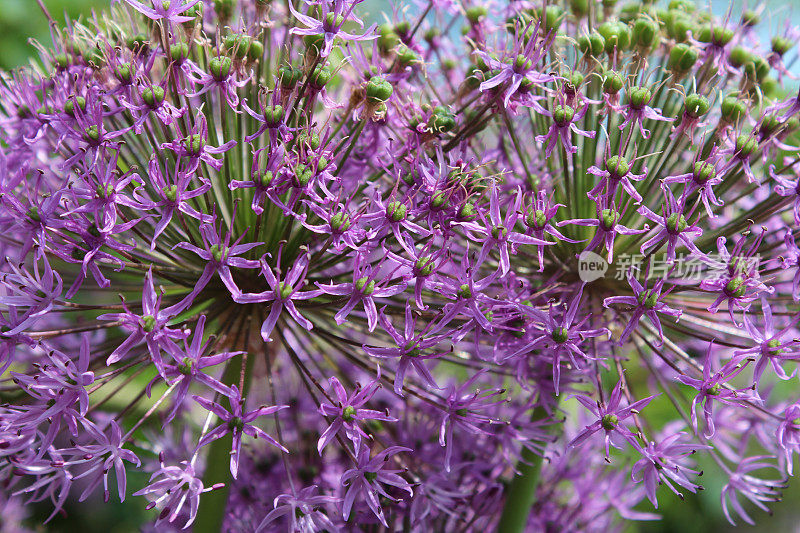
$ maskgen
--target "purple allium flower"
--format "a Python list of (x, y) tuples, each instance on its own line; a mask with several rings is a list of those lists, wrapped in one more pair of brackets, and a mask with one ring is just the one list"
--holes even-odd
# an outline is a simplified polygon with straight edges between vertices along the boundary
[(263, 416), (271, 414), (289, 406), (263, 406), (251, 411), (245, 412), (243, 405), (244, 401), (236, 385), (231, 385), (231, 393), (227, 396), (231, 407), (230, 412), (218, 404), (198, 396), (194, 396), (194, 400), (206, 410), (218, 417), (222, 423), (203, 435), (197, 445), (198, 449), (230, 433), (232, 434), (232, 444), (230, 464), (231, 473), (234, 479), (237, 477), (240, 458), (242, 439), (242, 435), (248, 435), (254, 438), (262, 438), (269, 443), (287, 453), (286, 449), (257, 426), (252, 425), (253, 421)]
[(555, 35), (551, 34), (540, 38), (540, 22), (525, 24), (515, 24), (513, 44), (506, 58), (502, 62), (488, 53), (480, 50), (476, 52), (496, 74), (480, 84), (479, 90), (483, 92), (495, 88), (503, 97), (503, 104), (507, 109), (513, 96), (519, 97), (517, 93), (532, 93), (534, 89), (555, 80), (551, 74), (541, 72), (538, 67), (539, 63), (544, 59), (553, 43)]
[(256, 531), (263, 531), (273, 522), (283, 516), (288, 517), (290, 531), (315, 531), (327, 529), (335, 531), (336, 525), (319, 508), (337, 502), (336, 498), (324, 495), (314, 495), (318, 487), (314, 485), (299, 490), (296, 494), (281, 494), (274, 499), (274, 509), (261, 521)]
[(596, 218), (569, 219), (558, 222), (557, 226), (571, 225), (582, 226), (593, 226), (597, 228), (593, 238), (584, 249), (584, 251), (592, 251), (600, 245), (604, 245), (606, 252), (606, 256), (609, 263), (613, 261), (614, 253), (614, 243), (617, 236), (624, 235), (633, 235), (645, 233), (651, 228), (646, 224), (640, 229), (626, 227), (619, 223), (625, 213), (618, 211), (613, 203), (607, 204), (601, 201), (596, 204)]
[(148, 18), (154, 20), (164, 20), (172, 24), (176, 24), (191, 21), (194, 17), (183, 15), (202, 0), (149, 0), (122, 0)]
[(675, 257), (678, 244), (682, 245), (698, 256), (702, 256), (702, 252), (694, 245), (694, 241), (702, 234), (702, 230), (698, 225), (687, 222), (687, 217), (691, 218), (693, 212), (685, 213), (687, 194), (683, 195), (680, 199), (676, 199), (671, 191), (667, 190), (665, 196), (665, 202), (662, 207), (662, 214), (658, 215), (645, 206), (640, 206), (636, 212), (655, 223), (653, 230), (657, 233), (641, 245), (640, 251), (644, 254), (646, 250), (656, 247), (653, 251), (658, 250), (659, 243), (665, 242), (667, 247), (666, 252), (667, 261), (671, 263)]
[[(291, 4), (262, 0), (113, 0), (88, 18), (51, 24), (51, 43), (37, 43), (32, 66), (0, 74), (0, 425), (0, 508), (15, 519), (33, 503), (81, 513), (94, 495), (144, 495), (153, 531), (203, 526), (227, 531), (384, 529), (394, 531), (629, 530), (632, 520), (653, 520), (659, 484), (681, 492), (700, 490), (695, 460), (721, 479), (726, 516), (746, 511), (735, 499), (742, 495), (763, 507), (777, 497), (798, 446), (797, 392), (788, 386), (799, 352), (800, 250), (798, 246), (798, 169), (792, 141), (800, 129), (800, 94), (781, 83), (791, 78), (800, 30), (787, 22), (769, 43), (756, 28), (758, 9), (716, 18), (688, 0), (666, 5), (570, 7), (542, 1), (458, 4), (437, 0), (415, 9), (407, 0), (364, 24), (365, 8), (359, 0), (316, 0)], [(605, 453), (594, 453), (590, 444), (603, 435)]]
[(354, 15), (354, 7), (363, 0), (335, 0), (331, 2), (326, 0), (318, 4), (309, 2), (312, 7), (320, 6), (321, 8), (318, 12), (319, 20), (311, 16), (302, 14), (290, 6), (291, 14), (307, 27), (303, 28), (297, 27), (292, 28), (291, 33), (306, 36), (322, 36), (322, 46), (319, 50), (320, 57), (325, 58), (329, 56), (336, 38), (351, 41), (363, 41), (377, 38), (377, 35), (372, 35), (375, 25), (367, 29), (363, 35), (357, 35), (341, 30), (346, 21), (353, 21), (363, 28), (363, 22)]
[(370, 450), (368, 446), (360, 446), (358, 450), (357, 466), (341, 475), (341, 484), (347, 488), (342, 503), (342, 513), (344, 517), (350, 517), (357, 496), (366, 503), (372, 513), (385, 525), (387, 524), (379, 499), (381, 495), (391, 501), (394, 500), (382, 485), (388, 485), (408, 492), (409, 496), (413, 496), (413, 491), (409, 483), (397, 474), (400, 471), (384, 469), (388, 458), (398, 453), (411, 451), (410, 449), (398, 446), (390, 447), (371, 457)]
[(715, 432), (713, 409), (716, 401), (725, 404), (733, 404), (746, 402), (759, 401), (758, 395), (751, 388), (735, 389), (727, 384), (747, 367), (750, 360), (739, 358), (730, 360), (718, 370), (712, 374), (712, 355), (714, 344), (709, 343), (704, 362), (701, 379), (690, 377), (686, 375), (677, 376), (679, 381), (696, 389), (698, 392), (692, 402), (691, 419), (694, 430), (698, 431), (696, 407), (701, 404), (706, 428), (704, 433), (707, 438), (713, 437)]
[(796, 314), (792, 319), (783, 329), (777, 330), (771, 308), (766, 299), (762, 295), (763, 330), (755, 325), (748, 313), (744, 313), (744, 327), (750, 335), (755, 346), (744, 350), (738, 350), (734, 353), (738, 356), (746, 355), (758, 357), (753, 370), (754, 384), (758, 386), (768, 362), (777, 377), (784, 380), (789, 379), (796, 374), (796, 369), (788, 376), (781, 365), (786, 361), (796, 361), (800, 356), (800, 341), (796, 336), (788, 339), (788, 335), (797, 335), (796, 325), (800, 319), (800, 313)]
[(199, 507), (201, 494), (222, 487), (216, 486), (204, 487), (203, 482), (197, 476), (192, 464), (184, 462), (179, 466), (165, 466), (162, 458), (160, 468), (153, 473), (147, 486), (133, 494), (137, 496), (145, 496), (152, 499), (147, 508), (160, 507), (160, 512), (156, 524), (169, 523), (175, 522), (184, 510), (189, 513), (183, 528), (188, 528), (195, 521)]
[(670, 292), (661, 293), (666, 279), (659, 279), (652, 288), (646, 289), (633, 275), (629, 275), (629, 280), (635, 296), (617, 296), (606, 298), (603, 302), (604, 307), (621, 304), (627, 306), (631, 311), (631, 316), (619, 339), (619, 343), (623, 345), (638, 324), (641, 317), (645, 314), (657, 330), (661, 342), (663, 342), (663, 331), (658, 314), (661, 313), (677, 318), (682, 314), (681, 310), (670, 307), (660, 300)]
[(610, 446), (620, 447), (612, 439), (616, 437), (621, 437), (635, 448), (641, 448), (635, 435), (625, 423), (627, 419), (639, 413), (640, 409), (646, 406), (655, 396), (651, 396), (637, 401), (624, 407), (621, 406), (623, 381), (620, 380), (611, 393), (607, 402), (599, 402), (586, 395), (574, 395), (574, 398), (597, 418), (595, 422), (585, 428), (569, 442), (569, 447), (578, 447), (596, 433), (602, 430), (604, 432), (605, 456), (607, 460), (610, 453)]
[(682, 494), (675, 487), (673, 483), (693, 493), (704, 488), (692, 482), (689, 477), (702, 475), (702, 471), (693, 470), (687, 463), (687, 457), (701, 450), (710, 447), (686, 442), (687, 433), (680, 431), (663, 438), (657, 443), (651, 441), (641, 449), (642, 458), (634, 464), (631, 474), (633, 480), (643, 482), (649, 499), (657, 509), (656, 491), (658, 486), (664, 484), (673, 492), (682, 498)]
[(383, 412), (362, 408), (370, 400), (380, 386), (375, 380), (363, 388), (358, 388), (352, 395), (348, 395), (338, 379), (333, 376), (330, 380), (330, 386), (336, 396), (337, 404), (323, 403), (319, 406), (320, 412), (326, 416), (334, 418), (333, 423), (321, 434), (317, 447), (320, 454), (327, 444), (336, 437), (337, 434), (343, 427), (348, 438), (353, 441), (356, 449), (361, 448), (361, 437), (370, 438), (358, 423), (364, 423), (368, 420), (376, 420), (393, 422), (398, 420)]

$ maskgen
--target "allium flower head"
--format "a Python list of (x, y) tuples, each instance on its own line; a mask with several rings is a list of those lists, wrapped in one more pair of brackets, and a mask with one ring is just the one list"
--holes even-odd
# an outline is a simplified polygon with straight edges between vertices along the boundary
[[(52, 43), (38, 43), (31, 66), (0, 75), (0, 367), (4, 381), (0, 411), (0, 505), (10, 524), (28, 504), (48, 504), (54, 515), (100, 496), (146, 507), (154, 530), (188, 528), (230, 531), (606, 531), (627, 528), (626, 521), (654, 519), (659, 496), (698, 492), (701, 468), (721, 478), (720, 507), (730, 520), (757, 518), (738, 501), (742, 495), (762, 510), (777, 498), (800, 447), (798, 395), (790, 385), (799, 358), (800, 202), (796, 148), (800, 122), (800, 93), (791, 85), (800, 30), (788, 23), (766, 44), (755, 30), (757, 10), (718, 18), (690, 0), (620, 4), (601, 1), (400, 4), (375, 18), (357, 0), (319, 0), (283, 3), (260, 0), (111, 0), (103, 11), (52, 28)], [(43, 2), (30, 3), (31, 15), (50, 17)]]

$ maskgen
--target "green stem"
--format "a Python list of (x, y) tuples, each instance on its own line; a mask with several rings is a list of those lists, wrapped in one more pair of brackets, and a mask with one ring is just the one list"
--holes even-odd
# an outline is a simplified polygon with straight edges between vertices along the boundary
[[(205, 488), (220, 482), (226, 483), (224, 487), (203, 494), (202, 499), (192, 531), (196, 533), (218, 533), (222, 528), (232, 481), (230, 470), (230, 462), (232, 443), (232, 433), (210, 443), (206, 461), (206, 467), (202, 478)], [(231, 360), (225, 370), (222, 382), (228, 384), (234, 384), (238, 382), (242, 367)], [(245, 373), (245, 389), (248, 389), (251, 380), (254, 357), (247, 357)], [(247, 391), (242, 391), (242, 396), (246, 397)]]
[[(497, 533), (522, 533), (525, 529), (530, 511), (535, 499), (535, 495), (538, 484), (543, 458), (525, 446), (522, 452), (520, 460), (517, 465), (518, 473), (508, 486), (505, 504), (497, 529)], [(532, 411), (531, 419), (535, 421), (545, 419), (549, 415), (543, 406), (539, 405)]]

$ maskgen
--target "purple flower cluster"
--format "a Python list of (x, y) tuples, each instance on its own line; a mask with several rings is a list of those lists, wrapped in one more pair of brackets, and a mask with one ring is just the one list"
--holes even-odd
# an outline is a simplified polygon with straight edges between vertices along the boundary
[[(797, 56), (797, 28), (788, 27), (765, 48), (751, 29), (759, 15), (747, 10), (738, 23), (714, 19), (689, 0), (673, 0), (663, 6), (572, 0), (567, 11), (550, 2), (455, 3), (433, 0), (417, 11), (397, 9), (384, 25), (364, 27), (358, 0), (271, 2), (267, 0), (116, 0), (106, 12), (53, 29), (53, 42), (29, 68), (0, 75), (0, 396), (0, 507), (11, 524), (27, 503), (50, 502), (54, 516), (72, 499), (145, 497), (156, 530), (293, 531), (610, 531), (628, 521), (657, 519), (658, 499), (700, 490), (701, 468), (712, 468), (725, 479), (720, 506), (729, 520), (753, 521), (740, 497), (763, 509), (776, 500), (800, 448), (800, 396), (777, 383), (796, 379), (800, 348), (800, 166), (800, 99), (780, 86)], [(149, 474), (142, 487), (129, 481), (132, 471)], [(587, 260), (603, 266), (586, 276)]]

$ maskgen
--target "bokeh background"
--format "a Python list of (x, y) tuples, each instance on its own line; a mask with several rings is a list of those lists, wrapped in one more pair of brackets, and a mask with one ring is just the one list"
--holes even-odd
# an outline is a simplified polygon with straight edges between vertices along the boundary
[[(725, 481), (711, 464), (705, 465), (700, 462), (706, 473), (702, 479), (707, 490), (696, 495), (688, 494), (683, 502), (664, 487), (659, 493), (659, 512), (663, 517), (663, 521), (631, 523), (628, 533), (643, 533), (800, 532), (800, 483), (791, 479), (782, 502), (772, 505), (773, 516), (754, 509), (751, 515), (759, 522), (757, 527), (742, 525), (733, 528), (721, 514), (719, 494)], [(153, 518), (152, 513), (144, 510), (145, 501), (140, 498), (128, 498), (125, 503), (104, 503), (100, 500), (68, 505), (66, 516), (60, 516), (46, 525), (41, 524), (51, 511), (47, 505), (35, 508), (29, 520), (29, 526), (40, 531), (88, 533), (92, 532), (125, 533), (138, 531), (142, 524)], [(0, 69), (14, 69), (26, 64), (35, 52), (31, 39), (49, 43), (49, 29), (45, 18), (37, 7), (35, 0), (0, 0)], [(800, 24), (800, 0), (769, 0), (764, 6), (760, 35), (765, 41), (788, 20), (795, 24)], [(66, 17), (75, 18), (108, 5), (109, 0), (43, 0), (50, 12), (59, 23), (63, 23)], [(744, 4), (752, 8), (757, 5), (753, 2), (713, 0), (709, 8), (720, 17), (739, 17)], [(365, 19), (379, 22), (383, 21), (382, 12), (391, 12), (391, 4), (383, 0), (366, 0), (364, 6)], [(146, 483), (146, 475), (129, 472), (129, 494)], [(800, 75), (800, 65), (795, 63), (793, 70)], [(648, 503), (642, 506), (642, 510), (651, 511)], [(797, 380), (792, 380), (792, 386), (799, 389)], [(4, 520), (0, 515), (0, 530)]]

